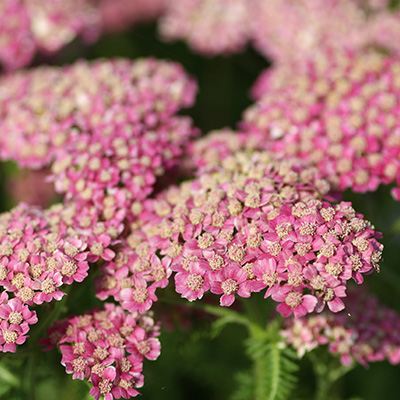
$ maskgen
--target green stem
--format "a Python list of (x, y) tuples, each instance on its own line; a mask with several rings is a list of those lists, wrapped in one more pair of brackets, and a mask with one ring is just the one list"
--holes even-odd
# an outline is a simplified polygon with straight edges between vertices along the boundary
[(14, 387), (20, 387), (21, 383), (21, 378), (16, 375), (15, 375), (8, 370), (4, 365), (0, 364), (0, 373), (1, 381), (2, 381)]
[[(268, 324), (266, 329), (257, 324), (253, 324), (249, 326), (249, 354), (253, 362), (254, 378), (255, 387), (254, 390), (254, 400), (272, 400), (276, 398), (279, 388), (280, 372), (280, 351), (277, 341), (279, 325), (279, 320), (274, 320)], [(266, 385), (267, 379), (271, 384)]]
[(316, 356), (313, 352), (309, 353), (309, 358), (311, 359), (316, 377), (316, 387), (315, 400), (328, 400), (334, 398), (333, 394), (333, 390), (334, 386), (338, 380), (354, 368), (354, 365), (347, 366), (341, 365), (337, 365), (337, 360), (334, 360), (335, 364), (334, 366), (332, 362), (325, 362)]
[[(30, 338), (31, 347), (32, 346), (36, 347), (38, 340), (42, 335), (45, 329), (49, 327), (55, 320), (59, 318), (64, 308), (68, 298), (68, 294), (59, 301), (54, 301), (47, 311), (44, 316), (39, 319), (39, 323), (36, 327)], [(67, 288), (66, 292), (70, 288)]]
[(36, 400), (36, 393), (35, 389), (36, 385), (36, 373), (35, 373), (37, 366), (35, 362), (36, 360), (35, 354), (32, 354), (28, 359), (26, 370), (27, 371), (26, 376), (26, 383), (27, 381), (26, 390), (27, 397), (31, 400)]
[(249, 327), (253, 323), (244, 315), (242, 315), (237, 312), (225, 307), (219, 306), (215, 306), (201, 302), (179, 302), (175, 301), (172, 297), (167, 297), (165, 296), (159, 299), (159, 300), (169, 304), (180, 305), (180, 306), (184, 305), (191, 308), (200, 310), (208, 313), (215, 316), (224, 318), (229, 322), (241, 324)]

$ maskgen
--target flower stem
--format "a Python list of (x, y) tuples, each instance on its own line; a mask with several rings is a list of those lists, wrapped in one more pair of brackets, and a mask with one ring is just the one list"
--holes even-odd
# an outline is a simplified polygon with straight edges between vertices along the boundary
[(56, 319), (58, 319), (63, 310), (68, 297), (66, 294), (60, 301), (54, 302), (48, 309), (42, 318), (39, 319), (39, 323), (30, 338), (30, 342), (34, 349), (36, 348), (38, 340), (42, 335), (45, 329), (49, 327)]
[(215, 316), (223, 318), (228, 322), (236, 323), (241, 325), (250, 326), (251, 322), (247, 316), (239, 313), (229, 308), (220, 306), (216, 306), (212, 305), (202, 302), (177, 301), (170, 296), (165, 296), (159, 299), (159, 300), (169, 304), (180, 305), (180, 306), (184, 305), (191, 308), (200, 310)]
[(312, 362), (314, 370), (316, 377), (316, 387), (315, 400), (321, 400), (334, 399), (333, 394), (333, 390), (334, 386), (338, 380), (354, 368), (354, 365), (347, 366), (343, 365), (337, 365), (337, 360), (333, 360), (333, 362), (324, 362), (324, 360), (319, 359), (313, 352), (309, 353), (309, 357)]
[(32, 354), (28, 359), (26, 369), (26, 375), (27, 381), (26, 392), (29, 396), (29, 400), (36, 400), (36, 393), (35, 389), (36, 385), (36, 376), (35, 372), (37, 367), (36, 365), (35, 354)]

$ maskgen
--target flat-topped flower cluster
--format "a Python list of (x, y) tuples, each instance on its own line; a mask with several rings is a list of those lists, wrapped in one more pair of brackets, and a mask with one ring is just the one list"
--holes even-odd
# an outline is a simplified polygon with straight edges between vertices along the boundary
[[(254, 93), (260, 100), (244, 112), (244, 121), (241, 125), (244, 131), (257, 135), (273, 152), (301, 158), (315, 166), (333, 187), (342, 191), (349, 188), (356, 192), (375, 191), (379, 185), (395, 182), (399, 185), (399, 165), (398, 158), (400, 150), (398, 118), (399, 110), (399, 77), (400, 63), (398, 58), (383, 55), (373, 50), (360, 53), (338, 52), (320, 54), (308, 62), (303, 72), (294, 74), (292, 68), (287, 66), (266, 72), (254, 88)], [(399, 198), (399, 190), (397, 186), (392, 192), (395, 198)]]
[(3, 0), (0, 6), (0, 62), (10, 71), (30, 64), (37, 52), (51, 55), (78, 37), (87, 43), (95, 42), (102, 34), (127, 29), (136, 23), (159, 19), (159, 34), (165, 40), (184, 40), (196, 52), (210, 56), (240, 52), (251, 43), (261, 54), (279, 64), (302, 63), (319, 51), (329, 49), (344, 49), (356, 51), (369, 47), (377, 47), (398, 54), (400, 49), (398, 42), (400, 11), (391, 7), (390, 1), (340, 0), (326, 0), (322, 2), (317, 0), (176, 0), (172, 1), (164, 0), (55, 0), (48, 2), (37, 0)]
[[(285, 318), (293, 312), (297, 317), (315, 309), (321, 311), (326, 303), (332, 311), (340, 311), (344, 306), (340, 298), (345, 296), (346, 283), (352, 277), (358, 284), (363, 282), (362, 274), (372, 272), (379, 261), (382, 247), (374, 237), (379, 237), (370, 224), (347, 203), (343, 202), (335, 206), (322, 200), (314, 182), (313, 169), (309, 169), (299, 160), (276, 160), (270, 152), (239, 152), (225, 159), (224, 166), (210, 173), (203, 173), (199, 178), (168, 189), (152, 199), (144, 201), (137, 224), (126, 240), (136, 253), (118, 266), (112, 261), (104, 266), (104, 273), (99, 284), (100, 296), (113, 295), (122, 301), (122, 306), (133, 311), (143, 307), (147, 309), (154, 300), (154, 289), (160, 285), (157, 279), (148, 279), (155, 265), (158, 270), (164, 267), (163, 279), (172, 271), (176, 272), (175, 285), (177, 292), (189, 300), (201, 299), (206, 291), (221, 295), (221, 306), (231, 306), (236, 296), (249, 297), (251, 293), (267, 289), (265, 296), (279, 302), (278, 310)], [(132, 287), (125, 287), (127, 275), (132, 277)]]
[(281, 332), (287, 343), (294, 347), (301, 357), (307, 352), (324, 345), (328, 345), (329, 353), (340, 355), (340, 361), (345, 365), (350, 365), (356, 361), (366, 366), (370, 362), (386, 360), (395, 365), (400, 364), (400, 339), (398, 334), (400, 327), (400, 319), (398, 313), (380, 303), (378, 299), (362, 290), (352, 290), (346, 300), (346, 311), (335, 314), (325, 312), (317, 315), (310, 315), (306, 318), (287, 320), (285, 329)]
[(120, 307), (110, 303), (105, 303), (103, 310), (95, 309), (87, 313), (59, 322), (48, 330), (49, 340), (42, 340), (42, 344), (47, 345), (46, 351), (58, 345), (63, 356), (61, 362), (65, 367), (67, 373), (73, 373), (73, 379), (88, 379), (93, 386), (89, 393), (97, 400), (103, 395), (105, 400), (123, 398), (128, 399), (139, 394), (137, 389), (144, 385), (142, 372), (144, 359), (154, 360), (158, 358), (161, 346), (157, 337), (159, 333), (159, 327), (154, 321), (150, 314), (127, 313)]
[[(0, 283), (4, 289), (0, 296), (0, 350), (13, 351), (26, 340), (29, 327), (38, 320), (32, 307), (64, 297), (63, 286), (84, 280), (92, 267), (100, 273), (95, 282), (96, 296), (103, 301), (112, 296), (116, 304), (104, 304), (104, 310), (95, 310), (54, 325), (45, 344), (61, 348), (63, 365), (74, 378), (88, 379), (93, 387), (90, 392), (97, 400), (103, 394), (106, 400), (134, 397), (142, 383), (142, 358), (157, 359), (159, 352), (158, 327), (148, 312), (157, 300), (156, 290), (174, 284), (175, 291), (189, 301), (201, 300), (209, 292), (220, 297), (220, 306), (230, 307), (237, 298), (247, 298), (259, 291), (277, 303), (277, 311), (285, 318), (343, 311), (350, 281), (362, 284), (365, 276), (379, 270), (382, 248), (380, 233), (349, 202), (341, 201), (337, 192), (352, 186), (355, 191), (375, 190), (378, 184), (392, 182), (398, 174), (399, 149), (395, 118), (397, 114), (397, 59), (367, 52), (356, 55), (344, 51), (326, 59), (323, 55), (307, 65), (308, 74), (287, 78), (289, 69), (278, 67), (260, 80), (255, 93), (265, 92), (258, 103), (245, 113), (242, 132), (225, 129), (192, 141), (198, 132), (190, 118), (178, 114), (179, 110), (193, 104), (197, 85), (178, 64), (152, 59), (79, 61), (71, 66), (38, 68), (7, 75), (0, 79), (0, 130), (14, 135), (0, 135), (1, 157), (28, 168), (50, 167), (55, 189), (65, 196), (63, 202), (44, 209), (23, 204), (0, 216)], [(196, 177), (183, 181), (184, 173)]]
[[(180, 64), (148, 58), (134, 61), (124, 59), (88, 61), (81, 60), (70, 66), (60, 67), (51, 67), (45, 66), (4, 76), (0, 80), (1, 89), (0, 100), (1, 129), (14, 135), (1, 135), (1, 158), (15, 160), (19, 165), (34, 168), (40, 168), (50, 163), (60, 153), (56, 171), (60, 173), (66, 169), (72, 161), (67, 162), (65, 152), (74, 151), (78, 153), (89, 139), (80, 134), (93, 135), (99, 142), (99, 135), (108, 136), (111, 142), (114, 138), (121, 157), (128, 155), (140, 165), (146, 166), (146, 151), (153, 151), (162, 160), (172, 162), (178, 151), (193, 134), (190, 124), (183, 116), (170, 119), (179, 109), (193, 105), (196, 88), (195, 81), (186, 75)], [(94, 155), (104, 147), (99, 144), (93, 148)], [(166, 141), (174, 142), (175, 148), (167, 145)], [(129, 144), (133, 150), (126, 143), (129, 134)], [(91, 167), (96, 171), (94, 163)], [(181, 128), (175, 132), (177, 126)]]
[(0, 284), (4, 290), (1, 295), (3, 311), (0, 335), (3, 346), (3, 351), (16, 351), (15, 343), (22, 344), (25, 340), (29, 325), (37, 322), (36, 311), (29, 312), (29, 307), (54, 300), (60, 300), (65, 294), (60, 288), (64, 285), (69, 285), (75, 282), (82, 282), (87, 275), (89, 267), (88, 261), (93, 260), (95, 256), (89, 249), (87, 239), (72, 227), (68, 227), (62, 222), (56, 223), (47, 212), (35, 207), (30, 207), (23, 203), (9, 212), (0, 215)]

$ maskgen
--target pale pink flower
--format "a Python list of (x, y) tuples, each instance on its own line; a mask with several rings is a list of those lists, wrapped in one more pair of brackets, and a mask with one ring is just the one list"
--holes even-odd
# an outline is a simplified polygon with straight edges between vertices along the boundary
[(306, 317), (297, 319), (289, 319), (285, 321), (286, 326), (282, 333), (288, 343), (294, 347), (301, 357), (306, 352), (325, 344), (329, 344), (329, 351), (333, 354), (338, 354), (343, 365), (351, 365), (355, 361), (367, 366), (369, 362), (374, 362), (386, 359), (393, 364), (397, 365), (400, 361), (399, 356), (400, 342), (398, 333), (400, 326), (400, 316), (394, 311), (381, 304), (373, 295), (359, 289), (350, 292), (348, 297), (345, 311), (333, 314), (325, 310), (322, 314), (315, 315), (311, 314)]

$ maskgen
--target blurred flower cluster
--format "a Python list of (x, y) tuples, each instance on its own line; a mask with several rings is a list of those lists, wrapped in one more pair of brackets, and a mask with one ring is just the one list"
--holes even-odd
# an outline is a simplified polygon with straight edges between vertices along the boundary
[[(31, 328), (35, 347), (38, 340), (48, 351), (57, 347), (67, 374), (89, 383), (91, 396), (108, 400), (136, 397), (144, 382), (143, 361), (157, 359), (161, 349), (157, 306), (171, 305), (159, 319), (171, 322), (172, 309), (186, 305), (221, 318), (221, 325), (235, 321), (248, 327), (248, 351), (258, 373), (269, 377), (252, 383), (253, 399), (262, 400), (273, 377), (287, 374), (287, 385), (292, 383), (290, 362), (272, 363), (268, 358), (294, 347), (300, 357), (323, 345), (346, 366), (384, 360), (400, 364), (400, 314), (386, 307), (363, 286), (366, 276), (380, 271), (385, 232), (396, 236), (398, 225), (375, 229), (373, 212), (365, 218), (345, 192), (376, 192), (381, 184), (389, 185), (394, 199), (400, 200), (400, 107), (399, 10), (388, 0), (180, 0), (170, 1), (86, 0), (41, 2), (37, 0), (4, 0), (0, 5), (0, 61), (4, 69), (0, 77), (0, 159), (19, 168), (6, 185), (18, 205), (0, 214), (0, 351), (19, 354), (19, 347), (27, 341)], [(237, 127), (218, 128), (201, 136), (201, 120), (183, 110), (196, 105), (197, 81), (177, 62), (152, 58), (81, 59), (59, 65), (43, 65), (43, 59), (58, 64), (53, 55), (80, 36), (86, 47), (108, 34), (115, 34), (148, 20), (158, 20), (159, 34), (166, 41), (183, 39), (193, 51), (210, 57), (244, 51), (248, 43), (274, 64), (260, 74), (250, 91), (254, 102), (236, 117)], [(85, 292), (86, 304), (74, 304), (67, 299), (78, 295), (80, 286)], [(284, 384), (276, 400), (289, 398)], [(252, 308), (263, 316), (262, 322), (253, 317)], [(275, 303), (277, 314), (268, 305)]]

